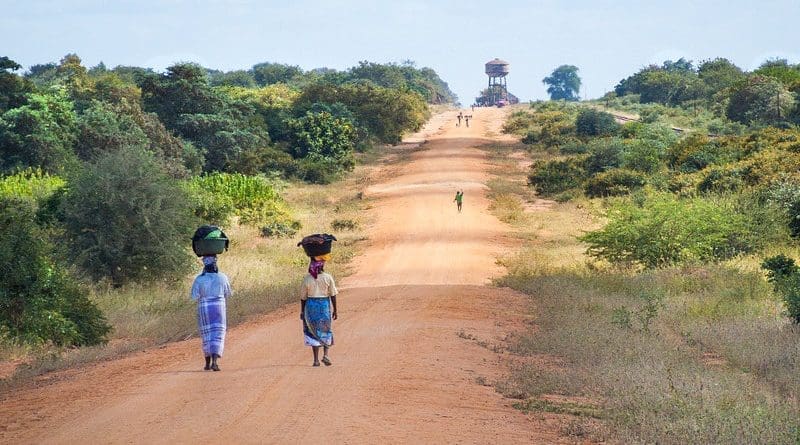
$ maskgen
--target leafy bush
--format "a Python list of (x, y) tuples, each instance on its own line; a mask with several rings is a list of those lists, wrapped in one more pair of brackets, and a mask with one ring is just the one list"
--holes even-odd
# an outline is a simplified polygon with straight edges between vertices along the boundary
[(773, 284), (775, 292), (779, 294), (782, 298), (788, 315), (796, 324), (800, 324), (800, 268), (796, 265), (794, 260), (783, 255), (778, 255), (764, 260), (761, 267), (767, 270), (768, 280)]
[(745, 185), (745, 181), (743, 177), (745, 173), (742, 164), (729, 164), (727, 165), (714, 167), (707, 169), (702, 179), (698, 184), (698, 190), (702, 192), (715, 192), (719, 193), (728, 192), (736, 192), (742, 190)]
[(99, 309), (89, 300), (85, 291), (75, 282), (61, 265), (56, 264), (49, 254), (54, 248), (41, 228), (34, 223), (34, 210), (30, 201), (15, 198), (1, 197), (0, 202), (0, 231), (5, 235), (0, 246), (0, 264), (4, 264), (4, 273), (0, 275), (0, 324), (11, 336), (19, 341), (36, 344), (50, 342), (61, 346), (102, 344), (110, 328)]
[(749, 240), (753, 238), (744, 215), (736, 212), (730, 202), (716, 202), (705, 198), (680, 199), (670, 194), (658, 193), (646, 197), (641, 206), (628, 201), (619, 201), (608, 212), (609, 223), (603, 228), (583, 235), (579, 238), (588, 244), (588, 254), (619, 264), (639, 264), (647, 268), (652, 268), (694, 261), (719, 261), (753, 249), (755, 246), (742, 243), (741, 239)]
[(331, 173), (335, 173), (352, 170), (355, 164), (353, 155), (357, 138), (356, 129), (350, 120), (338, 118), (327, 112), (316, 113), (308, 112), (303, 117), (289, 121), (289, 126), (292, 132), (291, 137), (292, 148), (297, 158), (312, 158), (322, 160), (335, 170)]
[(637, 140), (626, 142), (626, 148), (622, 156), (622, 166), (628, 169), (650, 174), (658, 170), (662, 164), (662, 159), (664, 155), (663, 147), (658, 143), (648, 140)]
[(589, 155), (586, 159), (584, 165), (585, 170), (590, 174), (594, 174), (614, 168), (619, 168), (622, 164), (623, 154), (626, 149), (626, 146), (623, 140), (616, 138), (604, 138), (593, 140), (589, 144)]
[(609, 113), (591, 108), (580, 110), (576, 119), (575, 130), (577, 135), (586, 137), (597, 136), (608, 136), (616, 134), (620, 127), (613, 116)]
[(261, 236), (266, 237), (272, 237), (276, 238), (291, 237), (295, 235), (302, 227), (301, 223), (297, 221), (286, 222), (282, 221), (273, 221), (261, 227)]
[(227, 225), (231, 217), (235, 215), (236, 211), (232, 198), (226, 194), (213, 191), (202, 187), (201, 182), (196, 178), (192, 180), (181, 182), (185, 190), (195, 215), (199, 220), (209, 224), (220, 226)]
[(531, 171), (528, 176), (528, 183), (535, 189), (538, 194), (545, 196), (557, 194), (581, 186), (586, 172), (581, 166), (580, 161), (573, 159), (557, 160), (548, 161), (538, 160), (533, 163), (531, 167)]
[(588, 197), (597, 197), (618, 196), (628, 194), (635, 190), (644, 186), (646, 182), (646, 177), (643, 173), (626, 169), (613, 169), (600, 173), (588, 180), (585, 187), (585, 192)]
[(577, 155), (584, 154), (588, 153), (589, 149), (587, 144), (581, 141), (577, 140), (572, 140), (574, 141), (569, 141), (559, 146), (559, 153), (566, 155)]
[(0, 168), (8, 172), (18, 168), (39, 167), (50, 173), (61, 173), (75, 165), (76, 157), (72, 149), (76, 136), (76, 117), (72, 103), (63, 90), (56, 90), (51, 94), (43, 94), (31, 93), (27, 95), (27, 104), (7, 111), (0, 116)]
[(95, 163), (89, 165), (73, 179), (63, 204), (66, 230), (70, 241), (70, 254), (75, 263), (95, 279), (108, 278), (116, 285), (138, 280), (182, 277), (191, 263), (187, 248), (196, 221), (192, 214), (189, 198), (177, 182), (168, 177), (154, 156), (148, 152), (133, 149), (115, 151), (101, 155)]
[(337, 180), (340, 176), (339, 170), (334, 161), (327, 159), (314, 156), (300, 160), (300, 176), (306, 181), (315, 184), (329, 184)]
[(784, 180), (773, 185), (768, 191), (768, 199), (779, 207), (784, 210), (791, 236), (795, 238), (800, 237), (800, 183), (790, 180)]

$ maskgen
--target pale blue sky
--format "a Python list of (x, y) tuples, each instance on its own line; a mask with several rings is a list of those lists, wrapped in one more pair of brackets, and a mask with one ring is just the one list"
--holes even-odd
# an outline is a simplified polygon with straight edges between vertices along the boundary
[(645, 65), (683, 57), (697, 61), (725, 56), (744, 69), (753, 69), (767, 58), (781, 57), (800, 63), (800, 0), (677, 0), (673, 1), (589, 0), (559, 1), (415, 0), (380, 1), (354, 0), (263, 0), (0, 0), (1, 55), (6, 55), (26, 67), (33, 64), (55, 62), (68, 53), (77, 53), (88, 67), (103, 61), (107, 66), (132, 65), (162, 69), (176, 61), (194, 61), (208, 67), (226, 70), (246, 69), (259, 62), (269, 61), (298, 65), (307, 70), (322, 66), (344, 70), (362, 60), (386, 63), (410, 59), (436, 70), (465, 104), (469, 104), (487, 82), (483, 64), (496, 56), (510, 62), (509, 90), (524, 100), (547, 97), (541, 80), (560, 64), (575, 64), (583, 81), (582, 96), (597, 97), (612, 89), (617, 82)]

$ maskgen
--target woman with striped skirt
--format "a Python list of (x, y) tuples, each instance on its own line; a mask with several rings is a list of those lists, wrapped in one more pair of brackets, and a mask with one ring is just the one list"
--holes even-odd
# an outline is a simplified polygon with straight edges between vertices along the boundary
[(205, 358), (205, 370), (220, 371), (217, 360), (222, 356), (226, 331), (226, 299), (232, 295), (232, 290), (227, 276), (218, 270), (215, 255), (203, 256), (204, 271), (194, 279), (191, 294), (191, 299), (197, 301), (199, 331), (202, 339), (202, 347)]

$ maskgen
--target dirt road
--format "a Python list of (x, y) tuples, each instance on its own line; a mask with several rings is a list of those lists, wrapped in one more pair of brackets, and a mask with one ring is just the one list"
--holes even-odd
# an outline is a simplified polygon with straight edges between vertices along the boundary
[[(198, 339), (193, 339), (111, 361), (48, 376), (35, 387), (27, 387), (5, 395), (0, 408), (0, 443), (402, 443), (539, 443), (559, 440), (529, 416), (519, 413), (492, 388), (476, 382), (496, 380), (506, 370), (504, 357), (470, 338), (497, 345), (520, 321), (524, 298), (510, 291), (485, 286), (490, 278), (501, 273), (494, 260), (502, 252), (506, 228), (488, 213), (484, 190), (487, 177), (483, 154), (475, 146), (488, 141), (487, 131), (499, 128), (503, 110), (475, 109), (469, 128), (455, 126), (455, 111), (436, 116), (428, 126), (428, 142), (414, 153), (410, 162), (394, 166), (384, 177), (391, 178), (365, 190), (374, 200), (375, 225), (370, 230), (370, 245), (354, 265), (358, 272), (340, 283), (340, 318), (335, 324), (336, 345), (332, 351), (333, 367), (311, 368), (310, 351), (302, 345), (298, 309), (294, 305), (229, 331), (222, 373), (202, 372)], [(458, 214), (453, 199), (456, 189), (464, 189), (464, 211)]]

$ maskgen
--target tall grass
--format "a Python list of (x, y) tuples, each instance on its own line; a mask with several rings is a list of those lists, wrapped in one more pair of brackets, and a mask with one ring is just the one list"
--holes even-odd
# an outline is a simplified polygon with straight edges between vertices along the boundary
[(37, 201), (45, 199), (66, 185), (66, 181), (60, 177), (47, 174), (40, 169), (27, 169), (8, 176), (0, 177), (0, 198), (7, 197), (28, 198), (32, 198)]
[(280, 181), (262, 176), (251, 176), (238, 173), (214, 173), (193, 178), (188, 186), (198, 201), (198, 206), (205, 215), (199, 216), (226, 222), (228, 213), (232, 213), (240, 218), (240, 222), (244, 224), (267, 224), (271, 222), (287, 222), (290, 218), (290, 210), (284, 199), (279, 193), (279, 189), (285, 188), (285, 184)]
[[(625, 443), (796, 443), (800, 429), (797, 401), (797, 331), (775, 317), (775, 301), (759, 276), (742, 274), (724, 267), (687, 270), (668, 270), (632, 275), (616, 272), (599, 272), (577, 266), (556, 270), (518, 269), (499, 283), (527, 292), (535, 306), (537, 332), (522, 335), (515, 349), (519, 354), (557, 356), (566, 364), (560, 369), (517, 370), (504, 385), (518, 396), (537, 400), (546, 393), (593, 397), (602, 407), (601, 418), (611, 426), (615, 436)], [(624, 308), (634, 314), (640, 313), (653, 293), (664, 295), (652, 319), (640, 318), (622, 324), (616, 316)], [(743, 294), (740, 289), (752, 289)]]

